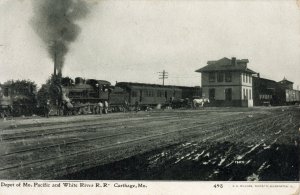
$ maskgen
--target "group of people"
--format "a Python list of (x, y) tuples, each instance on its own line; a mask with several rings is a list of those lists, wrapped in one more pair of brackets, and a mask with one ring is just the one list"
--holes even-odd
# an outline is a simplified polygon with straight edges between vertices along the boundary
[(101, 100), (98, 104), (98, 109), (100, 110), (96, 113), (99, 113), (101, 116), (102, 113), (107, 114), (108, 112), (108, 108), (109, 106), (107, 101), (102, 102)]
[[(100, 101), (101, 102), (97, 103), (97, 106), (92, 110), (91, 111), (96, 114), (100, 114), (101, 115), (102, 113), (107, 114), (108, 112), (109, 105), (107, 101)], [(50, 102), (48, 99), (45, 104), (44, 103), (43, 108), (44, 116), (48, 118), (49, 117), (50, 109)], [(62, 105), (64, 106), (63, 112), (64, 110), (64, 115), (68, 115), (66, 113), (74, 112), (75, 111), (74, 108), (75, 106), (71, 108), (70, 109), (67, 105), (66, 107), (67, 104)]]

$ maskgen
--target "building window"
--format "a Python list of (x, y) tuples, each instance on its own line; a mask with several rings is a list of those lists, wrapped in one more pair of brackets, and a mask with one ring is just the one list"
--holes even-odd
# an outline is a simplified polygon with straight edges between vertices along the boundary
[(253, 82), (252, 81), (252, 78), (250, 74), (249, 76), (249, 83)]
[(151, 93), (151, 97), (154, 97), (154, 91), (152, 90), (149, 92)]
[(245, 74), (243, 73), (242, 72), (243, 82), (245, 82)]
[(215, 100), (215, 90), (216, 89), (213, 88), (209, 89), (209, 100)]
[(225, 75), (225, 81), (227, 82), (231, 82), (232, 80), (232, 76), (231, 72), (226, 72)]
[(145, 96), (150, 97), (154, 97), (154, 92), (151, 90), (145, 90)]
[(136, 91), (132, 91), (132, 97), (137, 97), (137, 92)]
[(157, 92), (157, 97), (161, 97), (162, 95), (161, 91), (159, 89)]
[(209, 75), (209, 82), (215, 82), (215, 73), (214, 72), (210, 72)]
[(248, 83), (248, 74), (246, 74), (246, 83)]
[(217, 75), (217, 81), (219, 82), (223, 82), (223, 76), (224, 78), (223, 74), (224, 75), (222, 72), (218, 72)]
[(245, 101), (246, 97), (245, 88), (244, 90), (243, 88), (243, 98)]

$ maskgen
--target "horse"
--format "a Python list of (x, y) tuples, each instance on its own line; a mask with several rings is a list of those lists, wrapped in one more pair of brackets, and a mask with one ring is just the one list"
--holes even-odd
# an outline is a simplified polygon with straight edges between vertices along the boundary
[(209, 99), (207, 98), (201, 98), (199, 99), (193, 99), (192, 104), (194, 109), (195, 108), (202, 106), (200, 107), (202, 107), (205, 105), (203, 104), (210, 103)]

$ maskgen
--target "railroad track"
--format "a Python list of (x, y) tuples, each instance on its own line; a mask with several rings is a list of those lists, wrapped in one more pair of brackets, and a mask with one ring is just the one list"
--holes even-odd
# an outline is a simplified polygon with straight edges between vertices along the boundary
[[(211, 119), (204, 122), (210, 124), (204, 125), (203, 123), (191, 126), (164, 132), (156, 134), (152, 134), (135, 138), (121, 142), (113, 143), (109, 145), (99, 146), (97, 145), (92, 148), (87, 149), (74, 152), (70, 152), (63, 155), (63, 158), (68, 158), (80, 156), (83, 156), (87, 154), (91, 154), (94, 152), (99, 152), (118, 147), (122, 147), (124, 145), (135, 145), (144, 141), (150, 140), (154, 140), (160, 137), (165, 137), (172, 134), (178, 134), (180, 138), (180, 133), (185, 131), (189, 132), (185, 136), (185, 137), (201, 135), (210, 135), (206, 140), (214, 139), (220, 135), (228, 132), (228, 131), (216, 133), (224, 126), (227, 127), (231, 126), (232, 127), (241, 123), (241, 121), (247, 122), (244, 127), (249, 126), (248, 122), (251, 122), (252, 118), (248, 118), (244, 116), (240, 116), (239, 120), (232, 121), (232, 116), (234, 115), (229, 115), (226, 119), (226, 116), (222, 121), (218, 121), (212, 122), (221, 117), (219, 116)], [(40, 147), (40, 148), (16, 151), (5, 155), (3, 157), (7, 156), (11, 156), (15, 155), (19, 153), (31, 153), (37, 150), (41, 150), (47, 148), (60, 148), (80, 143), (84, 143), (104, 140), (108, 138), (117, 137), (130, 134), (137, 132), (141, 132), (141, 129), (132, 130), (132, 131), (105, 136), (94, 137), (90, 139), (86, 139), (61, 143), (55, 143), (49, 146), (44, 146)], [(15, 169), (27, 167), (35, 167), (36, 164), (41, 164), (53, 161), (59, 157), (57, 155), (48, 158), (44, 158), (32, 161), (28, 161), (3, 167), (0, 170), (0, 172), (6, 172), (11, 169)], [(65, 168), (70, 167), (75, 167), (80, 164), (84, 163), (88, 164), (88, 161), (77, 163), (72, 163), (64, 166)], [(261, 118), (258, 120), (262, 123), (264, 121), (272, 118), (281, 117), (281, 115), (277, 116), (278, 115), (265, 118)], [(254, 121), (253, 124), (257, 123), (259, 121)], [(210, 127), (215, 124), (214, 128)], [(164, 145), (168, 145), (168, 143), (164, 143)], [(237, 129), (242, 127), (240, 125)], [(200, 132), (199, 127), (201, 130)]]
[[(102, 122), (103, 118), (99, 118), (99, 120), (94, 119), (90, 121), (81, 121), (77, 122), (81, 125), (76, 124), (78, 123), (76, 122), (71, 124), (67, 123), (61, 123), (55, 124), (49, 127), (48, 126), (50, 125), (44, 126), (36, 126), (29, 128), (31, 129), (25, 128), (23, 128), (23, 126), (13, 129), (3, 129), (3, 131), (1, 135), (2, 140), (22, 139), (27, 137), (42, 136), (50, 134), (54, 134), (58, 133), (59, 134), (64, 132), (69, 133), (69, 132), (78, 131), (82, 130), (82, 127), (88, 128), (90, 127), (92, 128), (96, 126), (99, 127), (99, 126), (108, 125), (112, 123), (113, 122)], [(114, 120), (114, 124), (118, 124), (122, 125), (122, 122), (129, 122), (133, 123), (146, 122), (149, 120), (155, 120), (176, 119), (180, 120), (182, 116), (177, 114), (178, 115), (172, 116), (149, 116), (151, 117), (126, 118), (110, 119), (110, 121)], [(195, 115), (192, 115), (187, 117), (191, 118), (194, 117), (195, 119)], [(74, 128), (78, 127), (79, 129), (78, 130), (74, 129)], [(30, 134), (28, 135), (26, 137), (26, 134)], [(33, 134), (36, 133), (36, 135)], [(198, 116), (197, 114), (196, 117)]]
[[(118, 132), (107, 136), (103, 135), (103, 132), (96, 133), (92, 138), (86, 139), (82, 139), (85, 137), (91, 137), (91, 134), (87, 134), (83, 136), (81, 136), (81, 140), (74, 141), (73, 139), (78, 137), (74, 136), (70, 137), (62, 137), (62, 143), (57, 143), (55, 144), (51, 143), (47, 145), (48, 141), (49, 142), (47, 138), (44, 139), (47, 139), (38, 141), (43, 143), (43, 146), (37, 146), (35, 141), (34, 144), (34, 148), (29, 148), (32, 146), (20, 146), (21, 150), (14, 151), (12, 152), (8, 152), (2, 155), (3, 156), (7, 156), (19, 153), (48, 148), (57, 146), (74, 144), (84, 142), (93, 141), (95, 140), (108, 138), (117, 137), (124, 135), (135, 133), (141, 133), (143, 134), (148, 132), (143, 131), (142, 132), (140, 128), (136, 129), (138, 127), (143, 127), (143, 124), (140, 124), (140, 126), (134, 126), (130, 128), (126, 128), (126, 132), (119, 132), (119, 128), (118, 130), (117, 128)], [(204, 122), (208, 125), (203, 124), (203, 122), (199, 123), (194, 123), (196, 124), (200, 124), (197, 126), (202, 126), (202, 128), (205, 128), (210, 126), (215, 123), (217, 118), (212, 118), (209, 120)], [(240, 120), (245, 120), (244, 117), (240, 117), (239, 119), (232, 122), (230, 122), (235, 124), (240, 123)], [(172, 128), (172, 124), (166, 123), (163, 125), (168, 128)], [(222, 126), (227, 124), (227, 122), (224, 122), (217, 127)], [(206, 131), (201, 131), (204, 133), (210, 132), (212, 130), (208, 130)], [(116, 128), (123, 125), (118, 125), (116, 126), (112, 126)], [(226, 120), (230, 120), (231, 116), (226, 116), (229, 118)], [(85, 126), (81, 126), (77, 128), (85, 128)], [(107, 129), (104, 131), (110, 131), (113, 129)], [(157, 121), (152, 121), (152, 123), (157, 123)], [(179, 125), (175, 124), (174, 127), (178, 126)], [(168, 122), (174, 122), (173, 120), (171, 121), (167, 121)], [(154, 124), (153, 127), (157, 127)], [(159, 127), (163, 127), (160, 124)], [(152, 131), (151, 129), (148, 131)], [(166, 121), (165, 119), (164, 122), (166, 122)], [(99, 127), (102, 128), (102, 126)], [(20, 138), (23, 139), (23, 137)], [(69, 139), (70, 141), (67, 140)]]
[[(111, 122), (99, 123), (90, 124), (90, 123), (82, 125), (83, 124), (77, 125), (77, 124), (72, 126), (58, 127), (54, 127), (42, 129), (34, 130), (35, 131), (29, 130), (25, 130), (19, 133), (6, 133), (1, 134), (1, 137), (2, 141), (33, 138), (49, 135), (54, 135), (59, 134), (70, 133), (79, 131), (83, 131), (87, 132), (88, 131), (92, 131), (99, 128), (103, 129), (111, 127), (117, 127), (124, 126), (123, 122), (129, 122), (127, 121), (122, 121), (119, 123), (111, 124)], [(129, 125), (133, 125), (142, 122), (139, 120), (131, 120)], [(161, 117), (166, 120), (173, 119), (179, 119), (179, 117)], [(144, 117), (143, 122), (151, 121), (154, 119), (152, 118), (145, 118)]]
[[(113, 144), (112, 144), (108, 146), (97, 147), (91, 150), (91, 149), (81, 151), (64, 155), (64, 157), (73, 156), (77, 156), (81, 154), (83, 154), (87, 152), (91, 152), (93, 150), (99, 150), (99, 151), (103, 150), (124, 144), (139, 142), (143, 140), (151, 139), (178, 132), (183, 131), (190, 129), (194, 129), (198, 127), (203, 126), (203, 124), (202, 124), (194, 126), (183, 128), (176, 130), (171, 131), (158, 134), (145, 136), (139, 138), (128, 140), (130, 141), (121, 142)], [(39, 160), (37, 161), (25, 163), (20, 164), (22, 165), (17, 165), (4, 168), (0, 169), (0, 171), (16, 168), (22, 166), (27, 166), (31, 164), (34, 164), (43, 162), (47, 161), (56, 160), (54, 159), (58, 157), (51, 157), (53, 158), (48, 158)], [(80, 142), (86, 142), (88, 141), (106, 138), (108, 137), (102, 137), (100, 138), (95, 138), (88, 140), (84, 140), (73, 142), (61, 144), (56, 144), (49, 147), (52, 147), (64, 145), (72, 144)], [(241, 121), (235, 121), (230, 123), (233, 124), (238, 123)], [(213, 129), (210, 129), (205, 132), (203, 132), (200, 134), (204, 133), (204, 134)], [(208, 126), (211, 126), (211, 124), (210, 124), (203, 127), (204, 128)], [(119, 136), (120, 134), (116, 135), (110, 135), (113, 136)], [(26, 151), (18, 151), (18, 153), (21, 152), (26, 152)], [(228, 122), (224, 122), (224, 124), (227, 124), (228, 124)], [(9, 155), (15, 154), (17, 153), (12, 153)], [(220, 124), (222, 126), (223, 124)], [(31, 150), (28, 150), (27, 152), (29, 151)], [(48, 147), (50, 146), (45, 146)]]
[[(52, 136), (56, 134), (57, 134), (57, 137), (48, 137), (44, 135), (47, 135), (43, 132), (39, 134), (34, 134), (37, 132), (33, 132), (33, 135), (28, 132), (27, 135), (20, 136), (6, 137), (3, 138), (4, 141), (12, 141), (18, 139), (20, 140), (18, 140), (8, 144), (12, 145), (13, 144), (22, 148), (30, 147), (30, 141), (27, 141), (26, 138), (38, 137), (42, 137), (43, 138), (38, 141), (44, 144), (54, 139), (58, 140), (59, 139), (66, 141), (65, 139), (76, 139), (77, 137), (84, 138), (85, 136), (89, 137), (93, 134), (96, 136), (102, 135), (104, 134), (102, 133), (119, 130), (118, 131), (117, 135), (120, 135), (119, 131), (123, 130), (129, 132), (130, 129), (134, 129), (136, 127), (143, 127), (143, 123), (138, 124), (130, 122), (129, 124), (116, 124), (105, 126), (103, 124), (99, 124), (98, 126), (93, 125), (93, 127), (89, 128), (85, 126), (80, 126), (72, 127), (76, 129), (69, 128), (67, 131), (62, 130), (62, 131), (59, 130), (55, 131), (52, 135), (51, 131), (47, 134)], [(178, 118), (163, 118), (163, 120), (159, 120), (164, 122), (164, 126), (173, 124), (168, 124), (178, 121)], [(159, 122), (160, 121), (150, 119), (148, 120), (144, 120), (141, 122), (148, 122), (148, 125), (149, 124), (153, 123), (153, 127), (156, 127), (155, 123)], [(216, 118), (212, 118), (209, 120), (200, 122), (201, 124), (206, 123), (210, 123), (216, 120), (214, 119)], [(35, 147), (36, 145), (36, 140), (31, 140), (31, 143), (32, 141)], [(71, 134), (71, 132), (78, 132), (78, 134)], [(195, 120), (194, 124), (198, 124), (200, 123)], [(66, 136), (62, 136), (59, 134), (65, 134), (68, 133)], [(130, 131), (133, 132), (140, 131), (140, 129), (139, 129), (135, 131)], [(194, 120), (191, 118), (187, 119), (185, 120)], [(127, 128), (118, 128), (121, 127), (124, 126)], [(5, 142), (1, 143), (5, 145)], [(181, 122), (184, 121), (183, 119)], [(157, 124), (160, 125), (159, 123)], [(82, 134), (84, 135), (79, 135)]]

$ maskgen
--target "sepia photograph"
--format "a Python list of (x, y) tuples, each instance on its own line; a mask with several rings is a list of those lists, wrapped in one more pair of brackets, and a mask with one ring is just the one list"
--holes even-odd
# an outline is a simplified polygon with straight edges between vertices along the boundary
[[(130, 181), (171, 182), (212, 182), (213, 188), (223, 188), (218, 182), (282, 182), (299, 183), (300, 173), (300, 2), (295, 0), (248, 1), (228, 0), (199, 0), (195, 1), (177, 0), (17, 0), (0, 0), (0, 175), (1, 189), (11, 186), (7, 181), (129, 181), (110, 184), (116, 187), (130, 187)], [(135, 188), (144, 188), (143, 184), (136, 184)], [(34, 183), (33, 187), (42, 187), (39, 183)]]

